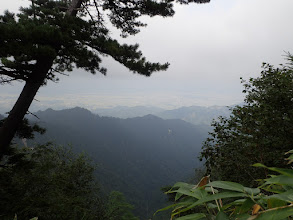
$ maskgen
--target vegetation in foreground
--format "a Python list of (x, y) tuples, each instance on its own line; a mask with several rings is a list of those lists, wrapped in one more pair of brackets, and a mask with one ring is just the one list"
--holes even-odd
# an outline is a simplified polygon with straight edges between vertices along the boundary
[(273, 166), (283, 168), (291, 167), (283, 159), (284, 153), (292, 149), (293, 137), (293, 73), (292, 69), (293, 63), (293, 57), (289, 54), (287, 57), (290, 63), (277, 68), (268, 64), (263, 64), (263, 70), (258, 78), (250, 78), (248, 82), (243, 80), (244, 86), (243, 92), (247, 94), (243, 106), (237, 106), (233, 109), (229, 118), (222, 117), (212, 123), (213, 129), (203, 146), (201, 157), (204, 161), (208, 172), (213, 180), (223, 180), (237, 182), (251, 187), (257, 185), (256, 179), (265, 179), (269, 173), (267, 169), (258, 169), (250, 165), (259, 162), (268, 166)]
[(44, 146), (38, 146), (31, 148), (14, 149), (14, 153), (10, 156), (2, 159), (0, 170), (0, 207), (1, 219), (13, 219), (16, 213), (18, 218), (23, 220), (32, 218), (36, 216), (43, 220), (62, 219), (92, 219), (139, 220), (131, 212), (133, 207), (125, 201), (123, 194), (119, 192), (112, 192), (107, 198), (102, 196), (99, 191), (99, 185), (94, 176), (94, 172), (95, 166), (85, 154), (76, 155), (68, 148), (56, 146), (49, 144)]
[[(194, 185), (181, 182), (175, 184), (172, 189), (167, 192), (169, 194), (175, 194), (175, 203), (158, 211), (163, 211), (172, 208), (172, 212), (171, 219), (182, 220), (197, 220), (201, 219), (212, 220), (229, 220), (233, 219), (254, 220), (272, 220), (293, 219), (293, 169), (288, 169), (271, 167), (267, 167), (259, 163), (254, 165), (254, 167), (266, 169), (278, 174), (269, 176), (269, 178), (259, 181), (259, 187), (255, 188), (246, 187), (238, 183), (226, 181), (215, 181), (209, 182), (209, 177), (204, 177), (198, 185)], [(292, 149), (288, 158), (290, 165), (293, 161), (293, 151)]]
[[(161, 211), (173, 208), (171, 217), (178, 220), (217, 219), (221, 220), (236, 219), (280, 220), (293, 218), (293, 172), (291, 163), (293, 162), (292, 138), (293, 124), (293, 84), (292, 55), (288, 54), (289, 65), (276, 68), (268, 64), (263, 64), (263, 70), (258, 78), (251, 78), (248, 82), (244, 81), (244, 93), (247, 93), (244, 105), (233, 108), (230, 118), (219, 117), (219, 121), (213, 121), (214, 130), (210, 133), (210, 137), (205, 141), (200, 158), (205, 160), (208, 176), (204, 177), (198, 185), (194, 185), (180, 182), (175, 184), (167, 193), (173, 195), (175, 202)], [(283, 158), (286, 152), (291, 154), (286, 162)], [(210, 182), (210, 178), (215, 181)]]

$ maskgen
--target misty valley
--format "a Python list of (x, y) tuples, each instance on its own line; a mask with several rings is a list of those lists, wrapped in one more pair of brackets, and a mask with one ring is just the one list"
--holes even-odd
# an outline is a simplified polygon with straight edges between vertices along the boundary
[[(46, 129), (45, 135), (37, 135), (33, 140), (26, 142), (29, 146), (50, 142), (72, 147), (73, 151), (79, 153), (83, 151), (90, 156), (97, 165), (95, 173), (98, 181), (101, 185), (102, 190), (105, 194), (114, 190), (123, 192), (129, 202), (135, 206), (134, 213), (142, 219), (152, 218), (153, 219), (160, 219), (160, 214), (153, 217), (154, 212), (163, 207), (167, 202), (167, 198), (160, 189), (164, 187), (172, 185), (179, 180), (184, 181), (192, 181), (195, 176), (195, 168), (201, 167), (202, 165), (197, 158), (201, 149), (203, 140), (206, 138), (209, 127), (205, 124), (199, 125), (192, 124), (179, 119), (164, 119), (149, 114), (144, 116), (124, 119), (112, 117), (101, 117), (85, 109), (76, 107), (77, 108), (56, 111), (51, 109), (34, 113), (36, 117), (31, 115), (29, 118), (31, 122), (36, 122), (42, 127)], [(216, 114), (216, 110), (212, 110), (212, 115)], [(202, 114), (208, 115), (206, 111), (202, 111)], [(200, 119), (200, 112), (197, 113)], [(20, 140), (19, 144), (24, 145)]]

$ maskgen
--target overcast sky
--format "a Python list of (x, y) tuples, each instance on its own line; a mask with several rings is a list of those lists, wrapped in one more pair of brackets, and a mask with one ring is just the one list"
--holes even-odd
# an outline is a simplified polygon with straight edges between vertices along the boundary
[[(150, 78), (130, 73), (126, 69), (109, 58), (105, 59), (104, 64), (108, 69), (107, 77), (100, 75), (93, 75), (77, 69), (67, 77), (62, 77), (59, 83), (50, 82), (47, 86), (40, 89), (37, 96), (38, 102), (34, 102), (32, 110), (43, 109), (50, 107), (57, 109), (76, 106), (80, 106), (92, 109), (100, 107), (110, 107), (120, 105), (131, 106), (142, 105), (157, 106), (170, 109), (182, 106), (201, 105), (231, 105), (243, 102), (242, 87), (238, 78), (242, 77), (246, 78), (259, 76), (262, 62), (268, 62), (275, 65), (285, 63), (284, 58), (285, 51), (293, 52), (293, 29), (290, 24), (293, 19), (293, 0), (213, 0), (208, 4), (183, 6), (177, 5), (175, 17), (169, 18), (143, 18), (149, 25), (136, 35), (120, 42), (139, 43), (141, 49), (148, 60), (158, 62), (171, 62), (170, 68), (165, 72), (154, 73)], [(12, 85), (0, 86), (0, 104), (3, 109), (10, 109), (21, 89), (23, 84), (16, 83)], [(15, 11), (19, 6), (27, 4), (28, 0), (12, 0), (6, 1), (2, 0), (0, 4), (0, 12), (6, 9)], [(117, 36), (117, 31), (112, 30), (113, 34)]]

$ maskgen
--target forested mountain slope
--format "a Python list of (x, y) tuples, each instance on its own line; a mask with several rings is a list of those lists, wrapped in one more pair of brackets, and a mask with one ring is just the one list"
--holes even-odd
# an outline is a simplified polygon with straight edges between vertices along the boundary
[(46, 134), (37, 138), (35, 142), (53, 141), (59, 144), (66, 144), (71, 143), (74, 150), (87, 152), (94, 160), (98, 165), (97, 174), (104, 190), (108, 191), (113, 190), (118, 190), (123, 192), (131, 203), (136, 206), (136, 212), (142, 217), (151, 216), (154, 211), (163, 205), (165, 197), (160, 191), (160, 187), (172, 184), (176, 181), (189, 179), (193, 174), (193, 169), (199, 165), (197, 157), (202, 142), (207, 134), (206, 130), (188, 123), (181, 120), (164, 120), (152, 115), (141, 117), (125, 119), (102, 117), (93, 114), (89, 111), (81, 108), (75, 108), (66, 110), (56, 111), (49, 109), (35, 114), (39, 117), (39, 124), (47, 129)]

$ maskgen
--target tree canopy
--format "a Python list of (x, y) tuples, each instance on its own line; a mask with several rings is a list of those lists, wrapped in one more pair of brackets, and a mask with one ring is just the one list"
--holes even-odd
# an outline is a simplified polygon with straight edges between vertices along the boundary
[(148, 62), (139, 50), (137, 44), (133, 45), (121, 44), (110, 36), (109, 29), (106, 25), (107, 21), (120, 30), (122, 37), (137, 34), (145, 24), (138, 19), (142, 16), (161, 16), (165, 17), (174, 15), (173, 4), (177, 2), (181, 4), (198, 3), (206, 3), (210, 0), (164, 0), (160, 1), (146, 0), (133, 0), (129, 1), (119, 0), (107, 0), (103, 1), (89, 0), (31, 0), (32, 4), (27, 8), (21, 8), (19, 14), (15, 15), (7, 11), (0, 18), (0, 48), (0, 83), (5, 83), (17, 80), (25, 81), (25, 85), (17, 101), (0, 130), (0, 155), (5, 153), (17, 129), (40, 87), (50, 80), (57, 80), (56, 74), (71, 71), (75, 68), (81, 68), (92, 73), (100, 72), (106, 75), (106, 68), (101, 66), (102, 56), (110, 56), (133, 72), (148, 76), (155, 71), (166, 70), (169, 64), (164, 64)]
[(137, 220), (131, 211), (133, 207), (125, 201), (123, 194), (119, 192), (113, 192), (107, 197), (103, 196), (99, 189), (99, 184), (94, 174), (95, 166), (89, 157), (84, 154), (74, 154), (70, 148), (49, 144), (15, 149), (15, 151), (13, 155), (1, 161), (0, 172), (0, 219), (12, 219), (16, 213), (19, 219), (29, 219), (33, 217), (38, 217), (41, 219), (90, 219), (94, 220), (99, 219), (112, 219), (119, 220), (130, 219)]
[[(45, 77), (48, 80), (55, 80), (55, 74), (59, 72), (70, 71), (75, 67), (84, 69), (93, 73), (100, 72), (106, 74), (106, 69), (100, 66), (101, 60), (101, 56), (106, 55), (112, 56), (116, 60), (135, 72), (145, 75), (150, 75), (152, 71), (165, 70), (169, 64), (161, 64), (147, 62), (138, 49), (138, 45), (122, 45), (110, 37), (109, 31), (102, 22), (103, 18), (99, 15), (97, 19), (87, 19), (86, 16), (89, 9), (90, 1), (83, 1), (82, 8), (79, 12), (76, 17), (67, 15), (68, 2), (62, 1), (35, 0), (33, 5), (28, 8), (20, 8), (21, 13), (16, 16), (6, 11), (4, 15), (0, 17), (0, 29), (3, 34), (0, 38), (0, 45), (2, 49), (0, 53), (1, 59), (1, 68), (2, 82), (13, 80), (36, 80), (39, 76), (41, 81), (44, 77), (34, 71), (38, 71), (37, 63), (42, 61), (47, 62), (52, 59), (53, 63)], [(106, 2), (102, 7), (111, 11), (109, 15), (111, 21), (116, 27), (121, 29), (124, 37), (128, 34), (134, 34), (138, 32), (138, 28), (142, 23), (135, 21), (138, 14), (131, 10), (124, 9)], [(146, 8), (142, 11), (141, 15), (152, 13), (156, 14), (161, 13), (165, 16), (171, 16), (173, 13), (168, 3), (163, 8), (159, 3), (157, 7), (162, 8), (155, 13)], [(99, 6), (96, 10), (101, 10)], [(142, 10), (138, 8), (137, 11)]]
[[(283, 155), (292, 148), (293, 138), (293, 74), (291, 65), (282, 65), (277, 68), (269, 64), (264, 64), (260, 77), (254, 78), (250, 78), (249, 81), (242, 80), (244, 87), (243, 92), (247, 94), (243, 105), (234, 107), (229, 118), (220, 117), (218, 121), (214, 121), (212, 125), (213, 129), (203, 146), (201, 158), (205, 160), (205, 164), (213, 179), (233, 181), (248, 185), (256, 185), (255, 179), (264, 178), (268, 175), (268, 170), (264, 169), (258, 169), (251, 166), (253, 164), (259, 162), (268, 166), (289, 167), (283, 159)], [(289, 60), (292, 65), (292, 57), (289, 53)]]
[(101, 208), (103, 203), (99, 194), (99, 190), (98, 185), (93, 175), (94, 167), (86, 155), (77, 155), (73, 154), (70, 149), (49, 145), (41, 146), (30, 148), (15, 149), (15, 153), (6, 161), (0, 169), (0, 182), (1, 188), (0, 192), (1, 198), (1, 219), (11, 219), (16, 213), (20, 219), (27, 219), (38, 216), (42, 219), (81, 219), (84, 217), (87, 219), (100, 219), (96, 216), (102, 215), (103, 212)]

